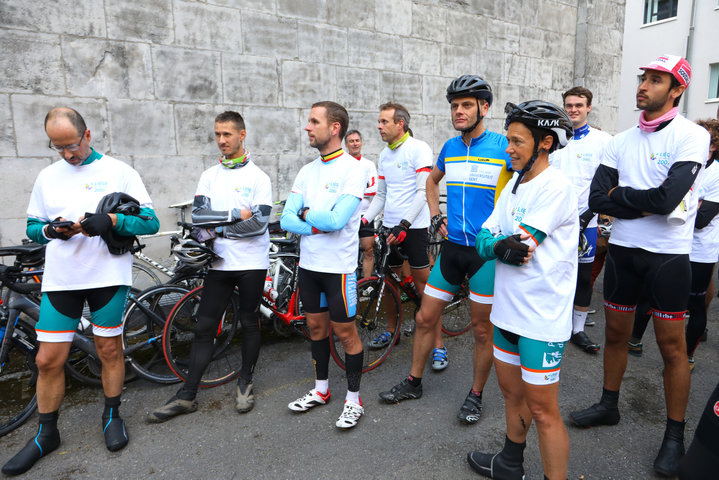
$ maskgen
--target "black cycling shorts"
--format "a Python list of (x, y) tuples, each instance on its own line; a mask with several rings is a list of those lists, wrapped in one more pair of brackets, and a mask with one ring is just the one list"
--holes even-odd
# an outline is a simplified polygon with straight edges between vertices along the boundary
[(299, 292), (304, 310), (308, 313), (320, 313), (329, 311), (331, 322), (353, 322), (356, 314), (357, 300), (357, 287), (356, 274), (339, 274), (319, 272), (304, 269), (300, 267), (298, 277)]
[(424, 228), (421, 229), (409, 229), (403, 242), (397, 245), (392, 246), (388, 259), (388, 263), (391, 268), (397, 268), (402, 266), (404, 260), (408, 259), (411, 269), (418, 269), (429, 268), (429, 255), (428, 253), (429, 239), (428, 229)]
[(366, 225), (361, 221), (360, 220), (359, 237), (360, 238), (373, 237), (375, 232), (374, 231), (374, 221), (370, 222), (369, 221)]
[(612, 310), (623, 312), (635, 312), (640, 293), (649, 294), (649, 306), (654, 317), (669, 320), (684, 320), (689, 297), (691, 278), (691, 268), (688, 254), (668, 254), (654, 253), (638, 248), (630, 248), (609, 244), (604, 277), (604, 290), (605, 306)]

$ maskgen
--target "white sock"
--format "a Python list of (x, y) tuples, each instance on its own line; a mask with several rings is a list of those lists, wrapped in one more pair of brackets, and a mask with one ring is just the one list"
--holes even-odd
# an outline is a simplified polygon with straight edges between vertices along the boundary
[(328, 391), (328, 379), (322, 380), (317, 380), (316, 378), (315, 383), (315, 388), (318, 392), (323, 394), (324, 396)]
[(575, 309), (573, 312), (573, 327), (572, 332), (573, 334), (584, 331), (585, 324), (588, 313), (587, 311), (579, 311)]
[(346, 401), (349, 401), (354, 403), (360, 405), (360, 401), (359, 392), (352, 392), (348, 390), (346, 396)]

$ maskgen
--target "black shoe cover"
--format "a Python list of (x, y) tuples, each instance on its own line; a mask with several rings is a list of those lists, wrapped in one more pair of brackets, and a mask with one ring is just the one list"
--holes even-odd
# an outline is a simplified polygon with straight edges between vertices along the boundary
[(470, 466), (478, 473), (494, 480), (524, 480), (524, 469), (521, 463), (514, 465), (508, 464), (505, 458), (499, 453), (491, 454), (476, 452), (469, 452), (467, 455), (467, 460)]
[(125, 426), (124, 420), (118, 416), (114, 417), (102, 417), (103, 432), (105, 437), (106, 446), (109, 451), (117, 451), (125, 447), (129, 443), (129, 438)]
[(60, 438), (59, 431), (55, 430), (49, 434), (43, 435), (43, 429), (41, 424), (40, 430), (37, 435), (26, 444), (25, 447), (12, 458), (2, 467), (2, 473), (6, 475), (18, 475), (26, 472), (41, 458), (58, 448), (60, 444)]
[(675, 477), (678, 473), (680, 461), (684, 455), (685, 451), (683, 442), (669, 436), (665, 436), (657, 456), (654, 462), (654, 470), (659, 474), (666, 477)]
[(572, 412), (570, 414), (570, 418), (574, 425), (583, 428), (602, 425), (615, 425), (619, 423), (620, 417), (619, 411), (616, 408), (612, 409), (606, 407), (600, 403), (597, 403), (586, 409)]

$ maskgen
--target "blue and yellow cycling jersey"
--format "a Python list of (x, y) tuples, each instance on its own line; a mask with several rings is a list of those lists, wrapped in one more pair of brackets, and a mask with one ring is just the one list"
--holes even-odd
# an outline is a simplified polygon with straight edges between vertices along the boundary
[(475, 239), (483, 224), (492, 212), (496, 201), (501, 191), (512, 176), (510, 157), (505, 153), (508, 143), (505, 136), (486, 130), (480, 137), (472, 139), (470, 146), (465, 145), (460, 136), (449, 139), (444, 145), (439, 155), (436, 165), (439, 170), (445, 173), (447, 196), (448, 237), (450, 241), (462, 245), (469, 246), (474, 245)]

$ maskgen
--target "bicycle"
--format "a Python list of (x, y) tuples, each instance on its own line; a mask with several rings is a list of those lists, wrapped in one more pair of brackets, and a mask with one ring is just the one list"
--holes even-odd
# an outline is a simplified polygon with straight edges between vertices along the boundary
[[(420, 297), (413, 285), (408, 282), (402, 282), (400, 278), (388, 265), (388, 259), (391, 248), (386, 241), (390, 229), (381, 227), (376, 238), (379, 248), (377, 276), (368, 277), (358, 282), (358, 302), (356, 320), (357, 329), (363, 345), (364, 355), (363, 373), (369, 371), (380, 365), (387, 357), (399, 339), (402, 321), (402, 304), (396, 283), (414, 304), (416, 313), (420, 304)], [(471, 326), (467, 282), (465, 281), (458, 292), (442, 311), (442, 331), (451, 335), (458, 335), (467, 331)], [(331, 353), (336, 363), (344, 370), (344, 350), (338, 338), (331, 333)], [(371, 348), (370, 343), (382, 332), (390, 332), (391, 336), (388, 343), (380, 348)], [(394, 285), (389, 279), (394, 279)], [(393, 332), (391, 326), (395, 326)]]
[[(293, 238), (271, 238), (272, 250), (270, 254), (270, 265), (259, 310), (264, 319), (263, 326), (270, 322), (276, 333), (286, 336), (295, 331), (309, 339), (309, 334), (299, 298), (297, 283), (299, 266), (298, 241)], [(190, 362), (189, 355), (197, 319), (197, 313), (204, 287), (200, 286), (187, 293), (172, 309), (165, 323), (162, 340), (164, 357), (172, 372), (182, 380), (186, 380)], [(220, 321), (216, 335), (215, 348), (212, 359), (205, 371), (200, 383), (200, 387), (211, 387), (221, 385), (234, 379), (240, 374), (241, 360), (241, 327), (238, 314), (238, 294), (233, 294)]]

